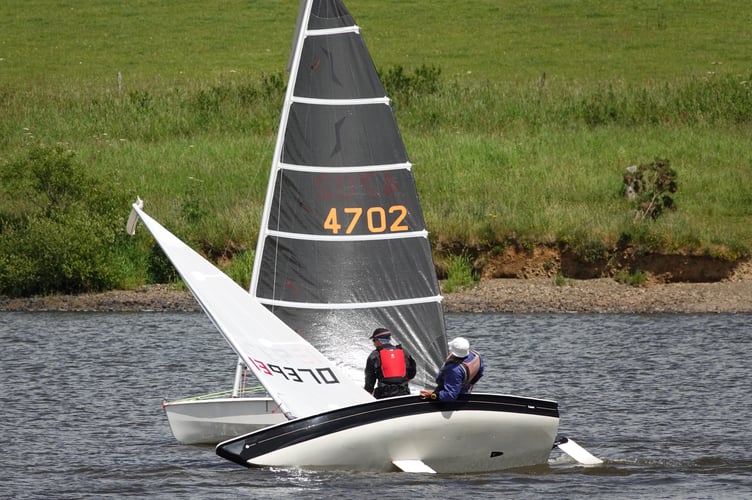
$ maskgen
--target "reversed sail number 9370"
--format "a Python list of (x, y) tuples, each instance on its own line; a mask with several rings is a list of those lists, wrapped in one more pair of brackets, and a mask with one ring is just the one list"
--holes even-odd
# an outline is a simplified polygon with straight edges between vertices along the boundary
[[(392, 232), (408, 231), (409, 228), (404, 223), (407, 213), (406, 207), (402, 205), (389, 206), (387, 210), (382, 207), (374, 207), (368, 208), (365, 212), (365, 218), (363, 208), (359, 207), (348, 207), (342, 209), (343, 214), (342, 219), (350, 219), (345, 230), (345, 234), (350, 234), (354, 231), (361, 219), (365, 219), (369, 233), (382, 233), (388, 230)], [(343, 227), (338, 214), (337, 208), (331, 208), (324, 222), (323, 227), (327, 230), (334, 234), (339, 234)]]

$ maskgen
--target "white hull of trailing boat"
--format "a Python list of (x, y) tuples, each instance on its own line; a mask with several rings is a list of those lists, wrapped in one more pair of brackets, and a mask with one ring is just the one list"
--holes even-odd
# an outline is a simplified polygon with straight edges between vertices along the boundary
[(426, 470), (441, 473), (476, 473), (547, 464), (555, 440), (559, 422), (558, 411), (535, 411), (533, 405), (546, 402), (526, 399), (518, 411), (507, 403), (492, 400), (490, 404), (445, 403), (425, 402), (414, 396), (390, 398), (395, 404), (384, 407), (383, 400), (293, 421), (221, 443), (217, 448), (217, 454), (248, 467), (265, 466), (376, 471), (407, 470), (399, 464), (418, 464)]
[(278, 406), (270, 397), (255, 397), (251, 398), (221, 398), (201, 400), (182, 400), (162, 403), (175, 439), (185, 444), (216, 444), (226, 439), (287, 421), (284, 415), (278, 410)]

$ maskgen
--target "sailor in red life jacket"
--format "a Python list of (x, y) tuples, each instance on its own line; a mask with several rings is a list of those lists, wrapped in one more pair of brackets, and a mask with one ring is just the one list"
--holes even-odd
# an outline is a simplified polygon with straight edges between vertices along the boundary
[(475, 383), (482, 377), (484, 369), (484, 360), (478, 352), (471, 350), (468, 340), (459, 336), (448, 343), (449, 355), (437, 376), (437, 386), (433, 391), (420, 390), (421, 399), (442, 400), (456, 400), (459, 395), (471, 392)]
[[(416, 375), (416, 364), (413, 358), (399, 345), (391, 345), (391, 332), (384, 328), (377, 328), (370, 337), (374, 344), (375, 348), (368, 357), (365, 369), (365, 384), (364, 389), (378, 399), (402, 395), (409, 395), (410, 391), (408, 383)], [(379, 385), (374, 390), (377, 380)]]

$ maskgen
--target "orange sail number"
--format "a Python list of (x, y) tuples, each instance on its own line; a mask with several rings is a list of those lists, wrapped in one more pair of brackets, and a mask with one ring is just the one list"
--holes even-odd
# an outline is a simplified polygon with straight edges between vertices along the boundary
[[(350, 218), (345, 230), (345, 234), (351, 234), (358, 225), (362, 218), (365, 219), (369, 233), (382, 233), (388, 230), (392, 232), (408, 231), (409, 228), (404, 223), (407, 213), (406, 207), (402, 205), (395, 205), (388, 208), (388, 215), (384, 208), (379, 206), (368, 208), (363, 218), (363, 208), (359, 207), (350, 207), (342, 209), (344, 219)], [(333, 234), (338, 234), (342, 229), (342, 225), (336, 208), (331, 208), (322, 226)], [(391, 223), (387, 222), (389, 217)]]

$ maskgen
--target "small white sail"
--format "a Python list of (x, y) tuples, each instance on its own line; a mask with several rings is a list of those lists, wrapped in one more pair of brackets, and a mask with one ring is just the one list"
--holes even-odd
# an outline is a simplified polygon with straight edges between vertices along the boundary
[(329, 410), (374, 400), (357, 384), (351, 380), (310, 344), (253, 298), (250, 294), (212, 264), (176, 237), (144, 212), (137, 202), (133, 208), (175, 267), (205, 312), (240, 357), (245, 361), (256, 377), (289, 418), (308, 416)]

